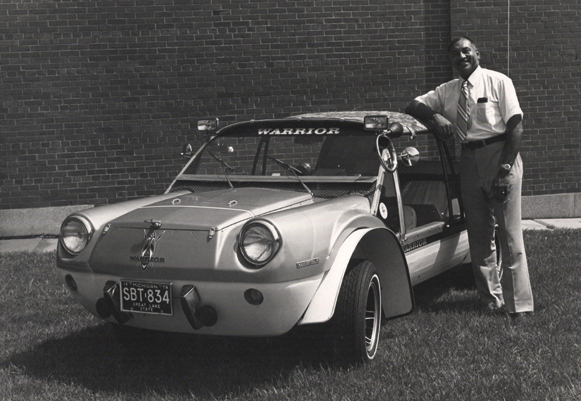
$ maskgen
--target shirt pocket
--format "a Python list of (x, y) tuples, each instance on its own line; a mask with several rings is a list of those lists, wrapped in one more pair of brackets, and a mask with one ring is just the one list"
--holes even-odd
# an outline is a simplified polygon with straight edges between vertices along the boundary
[(499, 109), (498, 102), (488, 100), (487, 102), (483, 103), (476, 103), (476, 117), (479, 123), (484, 124), (489, 124), (493, 126), (497, 124), (502, 121), (502, 117)]

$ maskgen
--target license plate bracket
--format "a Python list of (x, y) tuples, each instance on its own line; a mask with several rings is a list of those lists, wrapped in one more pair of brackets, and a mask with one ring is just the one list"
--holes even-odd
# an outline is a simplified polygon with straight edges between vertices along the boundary
[(121, 310), (125, 312), (135, 312), (148, 314), (173, 316), (173, 308), (171, 284), (122, 280), (120, 293), (121, 303)]

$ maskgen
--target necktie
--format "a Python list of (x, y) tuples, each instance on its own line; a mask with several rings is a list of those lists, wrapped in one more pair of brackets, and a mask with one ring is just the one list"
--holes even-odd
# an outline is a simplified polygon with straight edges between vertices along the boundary
[(466, 141), (467, 137), (468, 127), (468, 123), (470, 116), (470, 111), (468, 105), (467, 107), (469, 96), (469, 84), (467, 80), (462, 83), (461, 91), (458, 102), (457, 113), (457, 134), (461, 141)]

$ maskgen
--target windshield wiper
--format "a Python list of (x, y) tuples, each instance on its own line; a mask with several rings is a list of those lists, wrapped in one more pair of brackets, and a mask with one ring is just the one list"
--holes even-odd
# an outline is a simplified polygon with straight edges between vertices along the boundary
[(207, 152), (209, 154), (217, 161), (223, 166), (226, 179), (230, 187), (231, 188), (235, 188), (234, 187), (229, 178), (228, 171), (229, 170), (230, 170), (235, 173), (235, 168), (230, 165), (218, 156), (208, 149)]
[(287, 163), (281, 160), (268, 155), (266, 157), (272, 160), (277, 164), (289, 171), (293, 173), (293, 174), (298, 180), (301, 184), (312, 197), (314, 197), (313, 193), (304, 182), (297, 173), (301, 173), (300, 170), (299, 170)]

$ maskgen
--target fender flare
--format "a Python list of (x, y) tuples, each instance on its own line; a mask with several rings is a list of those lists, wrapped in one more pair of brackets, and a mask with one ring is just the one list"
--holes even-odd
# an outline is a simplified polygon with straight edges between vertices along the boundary
[(321, 323), (329, 321), (333, 315), (344, 275), (354, 255), (360, 255), (374, 263), (378, 270), (382, 289), (383, 311), (387, 319), (407, 315), (413, 311), (414, 303), (412, 287), (407, 262), (402, 248), (396, 236), (386, 228), (368, 228), (357, 230), (350, 234), (341, 245), (331, 266), (314, 296), (298, 325)]

